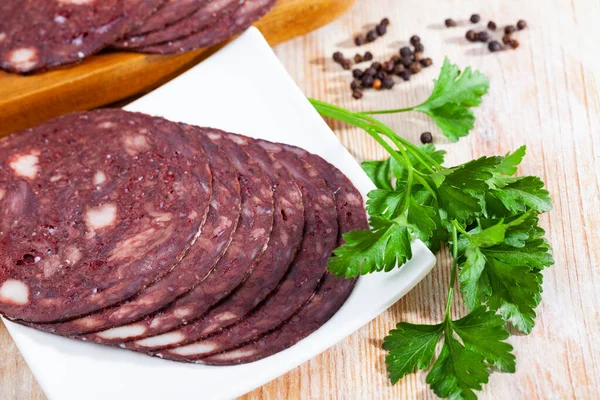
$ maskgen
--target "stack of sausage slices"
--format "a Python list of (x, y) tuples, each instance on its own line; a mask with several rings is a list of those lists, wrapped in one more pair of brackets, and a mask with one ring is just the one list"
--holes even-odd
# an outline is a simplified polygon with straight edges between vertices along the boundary
[(147, 53), (169, 54), (188, 51), (217, 44), (239, 34), (264, 15), (274, 6), (276, 0), (55, 0), (1, 0), (0, 5), (0, 68), (19, 73), (29, 73), (54, 67), (78, 62), (88, 56), (106, 48)]
[(285, 349), (315, 331), (335, 313), (351, 293), (356, 280), (333, 277), (326, 270), (327, 261), (346, 231), (368, 228), (361, 195), (345, 175), (322, 158), (299, 148), (211, 129), (177, 123), (156, 117), (115, 109), (70, 114), (0, 140), (0, 313), (15, 322), (59, 335), (128, 349), (176, 361), (223, 365), (255, 361)]

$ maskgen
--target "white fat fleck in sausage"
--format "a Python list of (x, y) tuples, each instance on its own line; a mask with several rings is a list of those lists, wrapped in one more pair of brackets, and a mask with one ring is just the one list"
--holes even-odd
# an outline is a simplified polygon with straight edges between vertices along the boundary
[(201, 355), (207, 353), (214, 351), (217, 347), (217, 345), (208, 341), (204, 341), (202, 342), (194, 343), (192, 344), (176, 348), (170, 351), (171, 353), (183, 356)]
[(245, 350), (241, 349), (237, 349), (239, 350), (234, 350), (213, 356), (212, 358), (216, 360), (221, 360), (225, 361), (230, 360), (234, 360), (245, 357), (254, 355), (256, 350), (252, 349)]
[(35, 67), (38, 63), (38, 50), (33, 47), (25, 47), (21, 48), (18, 48), (9, 53), (8, 59), (9, 63), (16, 69), (23, 71), (29, 70)]
[(89, 209), (86, 213), (86, 223), (90, 232), (94, 232), (95, 230), (111, 226), (115, 224), (117, 220), (117, 209), (116, 204), (108, 203), (103, 205), (96, 208)]
[(96, 334), (100, 338), (113, 340), (114, 339), (122, 339), (134, 336), (138, 336), (145, 333), (148, 329), (142, 324), (134, 324), (130, 325), (109, 329)]
[(6, 193), (6, 190), (1, 188), (0, 189), (0, 199), (1, 201), (4, 197)]
[(186, 337), (180, 332), (172, 332), (163, 334), (146, 338), (135, 342), (136, 345), (149, 348), (159, 347), (176, 344), (183, 341)]
[(8, 303), (18, 305), (26, 305), (29, 301), (29, 287), (23, 282), (16, 280), (6, 280), (0, 288), (0, 302)]
[(103, 184), (106, 180), (106, 176), (104, 172), (102, 171), (97, 171), (94, 176), (93, 180), (93, 184), (97, 186)]
[(35, 179), (39, 171), (39, 165), (38, 167), (39, 157), (39, 152), (35, 151), (31, 153), (23, 155), (18, 155), (13, 157), (10, 162), (9, 165), (14, 171), (17, 176), (19, 176), (31, 179)]
[(147, 151), (151, 148), (145, 136), (143, 135), (128, 135), (123, 137), (123, 142), (126, 152), (132, 157), (137, 155), (142, 152)]

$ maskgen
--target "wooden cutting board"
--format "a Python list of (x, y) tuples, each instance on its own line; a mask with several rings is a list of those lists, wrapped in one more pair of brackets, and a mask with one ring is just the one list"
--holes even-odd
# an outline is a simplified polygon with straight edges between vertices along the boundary
[[(138, 53), (114, 52), (95, 55), (78, 65), (29, 76), (24, 76), (0, 71), (0, 136), (34, 125), (51, 118), (70, 112), (91, 109), (111, 103), (152, 90), (203, 60), (217, 49), (213, 47), (177, 55), (150, 55)], [(353, 4), (355, 0), (280, 0), (274, 9), (254, 25), (261, 31), (271, 45), (278, 44), (316, 29), (330, 22), (342, 14)], [(239, 73), (243, 73), (242, 65)]]

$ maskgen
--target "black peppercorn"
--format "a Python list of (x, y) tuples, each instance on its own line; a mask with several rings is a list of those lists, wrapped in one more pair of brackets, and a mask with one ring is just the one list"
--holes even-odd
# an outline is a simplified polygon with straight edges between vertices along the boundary
[(397, 64), (394, 69), (393, 73), (399, 76), (401, 72), (405, 71), (405, 69), (404, 65), (400, 64)]
[(479, 22), (481, 18), (479, 14), (472, 14), (470, 17), (470, 21), (473, 23), (477, 23)]
[(422, 71), (422, 67), (420, 63), (421, 62), (414, 62), (410, 65), (409, 69), (412, 74), (416, 74)]
[(487, 32), (485, 31), (481, 31), (477, 33), (477, 40), (484, 43), (488, 41), (489, 40), (489, 36)]
[(356, 54), (354, 57), (355, 64), (356, 63), (361, 63), (363, 60), (363, 56), (359, 54)]
[(512, 39), (513, 38), (509, 35), (505, 35), (502, 37), (502, 41), (503, 43), (508, 45)]
[(344, 59), (344, 57), (342, 53), (338, 51), (334, 53), (333, 54), (333, 60), (338, 63), (341, 63)]
[(495, 22), (493, 21), (489, 21), (487, 25), (488, 29), (495, 31), (497, 28), (497, 26)]
[(383, 64), (383, 69), (384, 71), (389, 73), (393, 72), (393, 71), (395, 67), (395, 63), (392, 61), (388, 61)]
[(366, 51), (363, 57), (364, 61), (371, 61), (373, 58), (373, 54), (371, 52), (367, 51), (367, 53)]
[(399, 54), (403, 57), (407, 57), (413, 54), (412, 50), (407, 46), (400, 48)]
[(364, 72), (360, 69), (354, 69), (352, 72), (354, 78), (359, 79), (364, 75)]
[(507, 25), (504, 30), (505, 33), (508, 34), (514, 33), (516, 30), (515, 26), (511, 25)]
[(401, 61), (402, 65), (404, 65), (407, 69), (413, 61), (413, 57), (407, 56), (408, 57), (403, 57)]
[(357, 89), (353, 91), (352, 96), (355, 99), (361, 99), (363, 96), (363, 91), (359, 89)]
[(422, 43), (418, 43), (414, 45), (414, 51), (417, 52), (423, 52), (424, 50), (424, 45)]
[(391, 89), (394, 85), (395, 83), (392, 77), (388, 76), (387, 76), (383, 79), (382, 83), (382, 87), (385, 89)]
[(370, 67), (366, 69), (363, 76), (367, 76), (374, 77), (376, 75), (377, 71), (375, 68), (371, 67)]
[(423, 67), (428, 67), (432, 65), (432, 59), (430, 58), (424, 58), (426, 59), (422, 59), (420, 62)]
[(363, 34), (359, 34), (355, 37), (354, 41), (357, 46), (360, 46), (366, 43), (366, 39), (364, 35)]
[(411, 77), (411, 72), (407, 70), (403, 70), (399, 75), (404, 81), (409, 81)]
[(376, 27), (376, 31), (379, 36), (382, 36), (386, 34), (387, 30), (387, 26), (381, 24)]
[(396, 64), (400, 63), (401, 61), (401, 57), (399, 55), (395, 54), (391, 57), (390, 61), (391, 61)]
[(378, 36), (377, 32), (374, 30), (372, 30), (368, 32), (366, 36), (366, 41), (368, 42), (372, 42), (376, 40)]
[(415, 46), (418, 43), (420, 43), (420, 37), (416, 35), (413, 35), (410, 39), (410, 41), (411, 45)]
[(379, 71), (375, 76), (376, 79), (382, 80), (387, 76), (384, 71)]
[(502, 48), (501, 44), (498, 41), (494, 40), (492, 41), (490, 41), (488, 45), (488, 48), (490, 52), (496, 52), (501, 50)]
[(520, 43), (515, 39), (511, 39), (509, 42), (509, 44), (512, 49), (517, 49), (515, 48), (519, 47), (519, 45)]
[(350, 86), (353, 91), (361, 88), (361, 81), (357, 79), (355, 79), (351, 82)]
[(361, 81), (363, 88), (370, 88), (373, 86), (373, 82), (374, 80), (373, 76), (367, 75), (365, 74), (362, 79)]
[(387, 26), (390, 24), (390, 20), (386, 17), (387, 18), (384, 18), (380, 21), (380, 25)]
[(341, 63), (342, 68), (345, 70), (349, 70), (351, 67), (350, 61), (346, 59), (344, 59)]
[(373, 68), (378, 71), (382, 68), (382, 67), (381, 63), (377, 62), (373, 62), (371, 65), (371, 68)]
[(475, 42), (477, 39), (477, 32), (473, 30), (468, 30), (465, 35), (466, 39), (471, 42)]
[(449, 18), (444, 21), (446, 27), (454, 27), (456, 26), (456, 22), (452, 19)]
[(420, 141), (424, 144), (432, 143), (433, 139), (432, 134), (429, 132), (423, 132), (420, 136)]
[(518, 30), (522, 30), (526, 28), (527, 26), (527, 24), (525, 20), (519, 20), (516, 25)]

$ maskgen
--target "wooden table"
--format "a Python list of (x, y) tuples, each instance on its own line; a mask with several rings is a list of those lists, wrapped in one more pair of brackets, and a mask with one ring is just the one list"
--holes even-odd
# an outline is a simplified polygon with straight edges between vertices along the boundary
[[(547, 184), (554, 201), (554, 210), (541, 218), (553, 247), (556, 265), (545, 272), (543, 301), (538, 310), (537, 326), (530, 336), (515, 336), (510, 339), (518, 359), (516, 375), (493, 373), (481, 396), (486, 399), (592, 399), (600, 397), (600, 175), (600, 4), (597, 0), (463, 1), (440, 1), (358, 0), (351, 12), (325, 28), (277, 47), (277, 54), (299, 86), (308, 95), (354, 109), (393, 108), (417, 104), (428, 95), (444, 55), (461, 66), (473, 66), (490, 76), (491, 89), (477, 113), (477, 126), (470, 136), (456, 144), (446, 142), (431, 122), (422, 116), (410, 114), (388, 116), (382, 119), (399, 133), (416, 142), (423, 131), (433, 131), (437, 145), (448, 151), (447, 164), (459, 163), (481, 155), (503, 154), (525, 143), (529, 153), (522, 166), (521, 173), (540, 175)], [(390, 385), (385, 375), (384, 353), (380, 348), (382, 339), (398, 320), (426, 323), (440, 321), (449, 275), (449, 256), (443, 252), (434, 271), (409, 294), (377, 319), (321, 355), (248, 395), (243, 399), (352, 399), (435, 398), (425, 383), (424, 372), (409, 376), (395, 386)], [(407, 83), (398, 84), (392, 91), (366, 93), (362, 101), (352, 100), (349, 90), (350, 75), (329, 59), (336, 49), (351, 57), (358, 50), (351, 42), (352, 35), (386, 15), (392, 22), (388, 34), (360, 51), (371, 50), (376, 56), (389, 57), (415, 33), (421, 36), (428, 56), (436, 63)], [(0, 400), (43, 399), (43, 395), (3, 327), (0, 331)], [(522, 45), (518, 50), (492, 54), (481, 44), (469, 44), (463, 39), (468, 17), (473, 11), (481, 14), (485, 22), (491, 18), (500, 26), (524, 17), (531, 27), (517, 35)], [(333, 127), (343, 142), (359, 160), (384, 157), (383, 151), (361, 131), (336, 123)], [(449, 16), (462, 23), (458, 28), (445, 29), (442, 22)], [(456, 305), (454, 313), (458, 315), (465, 310)]]

